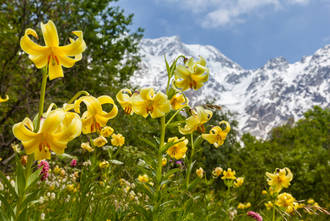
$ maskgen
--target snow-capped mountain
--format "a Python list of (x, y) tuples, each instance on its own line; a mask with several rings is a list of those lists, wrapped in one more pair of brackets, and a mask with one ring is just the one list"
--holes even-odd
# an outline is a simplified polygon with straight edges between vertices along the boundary
[(264, 66), (255, 70), (245, 70), (238, 64), (229, 59), (218, 50), (212, 46), (206, 46), (191, 44), (184, 44), (176, 37), (163, 37), (156, 39), (143, 39), (140, 46), (140, 52), (142, 56), (141, 69), (134, 74), (131, 79), (132, 84), (141, 87), (149, 86), (164, 89), (166, 85), (167, 79), (164, 57), (165, 54), (167, 59), (170, 63), (179, 55), (183, 55), (197, 59), (201, 56), (205, 58), (207, 62), (207, 66), (210, 70), (210, 74), (209, 81), (198, 91), (188, 90), (188, 95), (195, 104), (202, 103), (215, 100), (215, 104), (219, 105), (231, 111), (237, 113), (237, 119), (239, 123), (239, 129), (243, 132), (249, 132), (255, 136), (265, 138), (270, 129), (284, 123), (290, 118), (299, 119), (304, 112), (316, 105), (324, 107), (330, 107), (330, 44), (316, 51), (313, 55), (304, 57), (298, 62), (291, 64), (284, 58), (280, 57), (269, 60)]

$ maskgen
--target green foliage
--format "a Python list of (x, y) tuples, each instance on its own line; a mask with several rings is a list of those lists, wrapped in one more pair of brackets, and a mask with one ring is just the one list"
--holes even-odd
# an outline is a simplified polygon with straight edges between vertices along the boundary
[(56, 25), (60, 40), (60, 45), (69, 44), (69, 37), (73, 37), (72, 31), (82, 30), (87, 47), (82, 60), (76, 63), (74, 67), (64, 70), (65, 77), (48, 82), (46, 100), (50, 101), (44, 105), (49, 106), (51, 100), (59, 105), (63, 104), (79, 90), (87, 90), (95, 96), (107, 94), (113, 97), (120, 87), (126, 85), (129, 78), (137, 68), (140, 59), (137, 53), (138, 43), (142, 36), (142, 28), (132, 33), (128, 28), (132, 21), (133, 15), (125, 16), (123, 10), (114, 6), (115, 0), (56, 0), (38, 1), (32, 0), (22, 1), (17, 0), (13, 1), (6, 1), (0, 4), (0, 40), (1, 44), (0, 53), (0, 96), (10, 95), (10, 100), (0, 106), (0, 148), (3, 156), (8, 154), (10, 144), (14, 141), (11, 131), (12, 125), (20, 121), (27, 116), (31, 118), (37, 113), (41, 80), (41, 71), (34, 67), (27, 54), (21, 51), (19, 41), (28, 27), (37, 31), (40, 40), (34, 39), (37, 43), (44, 45), (39, 22), (47, 23), (50, 18)]
[(330, 109), (322, 109), (316, 106), (304, 114), (304, 118), (295, 123), (291, 123), (272, 129), (269, 140), (258, 140), (247, 133), (241, 138), (245, 146), (234, 151), (235, 154), (228, 154), (228, 165), (245, 175), (245, 183), (241, 190), (241, 194), (239, 198), (242, 201), (249, 201), (258, 207), (262, 207), (263, 203), (255, 204), (264, 198), (260, 192), (267, 187), (265, 172), (272, 172), (277, 168), (282, 168), (286, 167), (290, 168), (294, 176), (292, 183), (289, 190), (297, 200), (306, 200), (309, 198), (313, 198), (322, 205), (329, 205), (329, 193), (328, 188), (330, 184), (329, 149), (330, 113)]

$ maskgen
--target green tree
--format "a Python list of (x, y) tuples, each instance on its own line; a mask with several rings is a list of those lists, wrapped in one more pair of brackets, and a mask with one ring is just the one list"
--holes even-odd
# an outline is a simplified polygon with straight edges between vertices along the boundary
[(46, 97), (46, 108), (50, 101), (60, 105), (69, 100), (77, 91), (87, 90), (95, 96), (106, 94), (114, 96), (118, 89), (127, 83), (128, 79), (138, 67), (139, 57), (137, 53), (139, 41), (142, 37), (142, 28), (132, 32), (128, 28), (132, 22), (133, 14), (126, 16), (121, 8), (114, 6), (115, 0), (49, 0), (45, 1), (29, 0), (13, 0), (0, 3), (0, 41), (1, 45), (0, 52), (0, 95), (8, 94), (10, 98), (9, 102), (0, 104), (0, 148), (3, 155), (8, 154), (9, 146), (14, 140), (11, 131), (12, 125), (27, 116), (31, 118), (37, 112), (41, 79), (41, 71), (36, 68), (21, 49), (19, 41), (27, 28), (32, 28), (37, 31), (40, 39), (34, 39), (38, 44), (44, 45), (40, 27), (40, 22), (46, 23), (50, 18), (56, 25), (61, 45), (69, 43), (69, 37), (73, 36), (71, 32), (75, 30), (82, 30), (87, 47), (82, 60), (76, 63), (74, 67), (63, 71), (65, 77), (48, 82)]

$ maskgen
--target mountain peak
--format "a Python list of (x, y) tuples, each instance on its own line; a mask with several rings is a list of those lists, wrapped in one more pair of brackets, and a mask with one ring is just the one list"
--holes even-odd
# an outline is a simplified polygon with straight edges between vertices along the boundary
[(253, 135), (265, 138), (267, 134), (273, 127), (284, 123), (290, 118), (295, 117), (295, 119), (302, 117), (303, 113), (309, 109), (314, 105), (318, 105), (322, 107), (329, 107), (330, 99), (329, 94), (330, 52), (330, 44), (316, 51), (314, 55), (303, 58), (302, 61), (291, 64), (283, 57), (279, 57), (271, 59), (262, 67), (255, 70), (245, 70), (224, 55), (217, 49), (211, 45), (186, 44), (180, 41), (179, 37), (175, 36), (152, 39), (143, 39), (140, 46), (142, 56), (141, 69), (134, 74), (131, 79), (131, 83), (135, 86), (144, 87), (148, 86), (160, 89), (166, 86), (167, 77), (164, 59), (164, 54), (170, 64), (178, 55), (183, 55), (197, 59), (201, 56), (205, 58), (210, 72), (209, 80), (200, 90), (196, 91), (189, 90), (186, 94), (194, 104), (191, 105), (199, 104), (203, 104), (209, 101), (221, 106), (225, 109), (235, 112), (239, 123), (239, 129), (243, 132), (249, 132)]

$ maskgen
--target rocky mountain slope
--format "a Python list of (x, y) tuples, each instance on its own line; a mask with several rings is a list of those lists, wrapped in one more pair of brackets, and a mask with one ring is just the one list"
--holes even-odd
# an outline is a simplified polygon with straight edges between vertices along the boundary
[(140, 52), (142, 56), (141, 69), (132, 76), (131, 81), (135, 86), (151, 86), (157, 88), (165, 88), (166, 84), (166, 77), (164, 58), (164, 54), (170, 62), (178, 56), (182, 54), (187, 56), (197, 58), (202, 55), (206, 60), (210, 73), (209, 81), (199, 91), (188, 91), (188, 95), (195, 104), (213, 101), (217, 104), (233, 112), (237, 113), (237, 119), (239, 123), (239, 129), (243, 132), (249, 132), (255, 136), (265, 138), (270, 129), (284, 123), (290, 118), (299, 119), (303, 113), (315, 105), (326, 107), (330, 107), (330, 44), (318, 50), (312, 55), (303, 57), (300, 61), (292, 64), (288, 63), (286, 59), (282, 57), (275, 58), (268, 61), (264, 66), (254, 70), (245, 70), (238, 64), (228, 58), (215, 48), (208, 45), (204, 46), (202, 45), (184, 44), (176, 37), (163, 37), (156, 39), (144, 39), (141, 43), (140, 48)]

